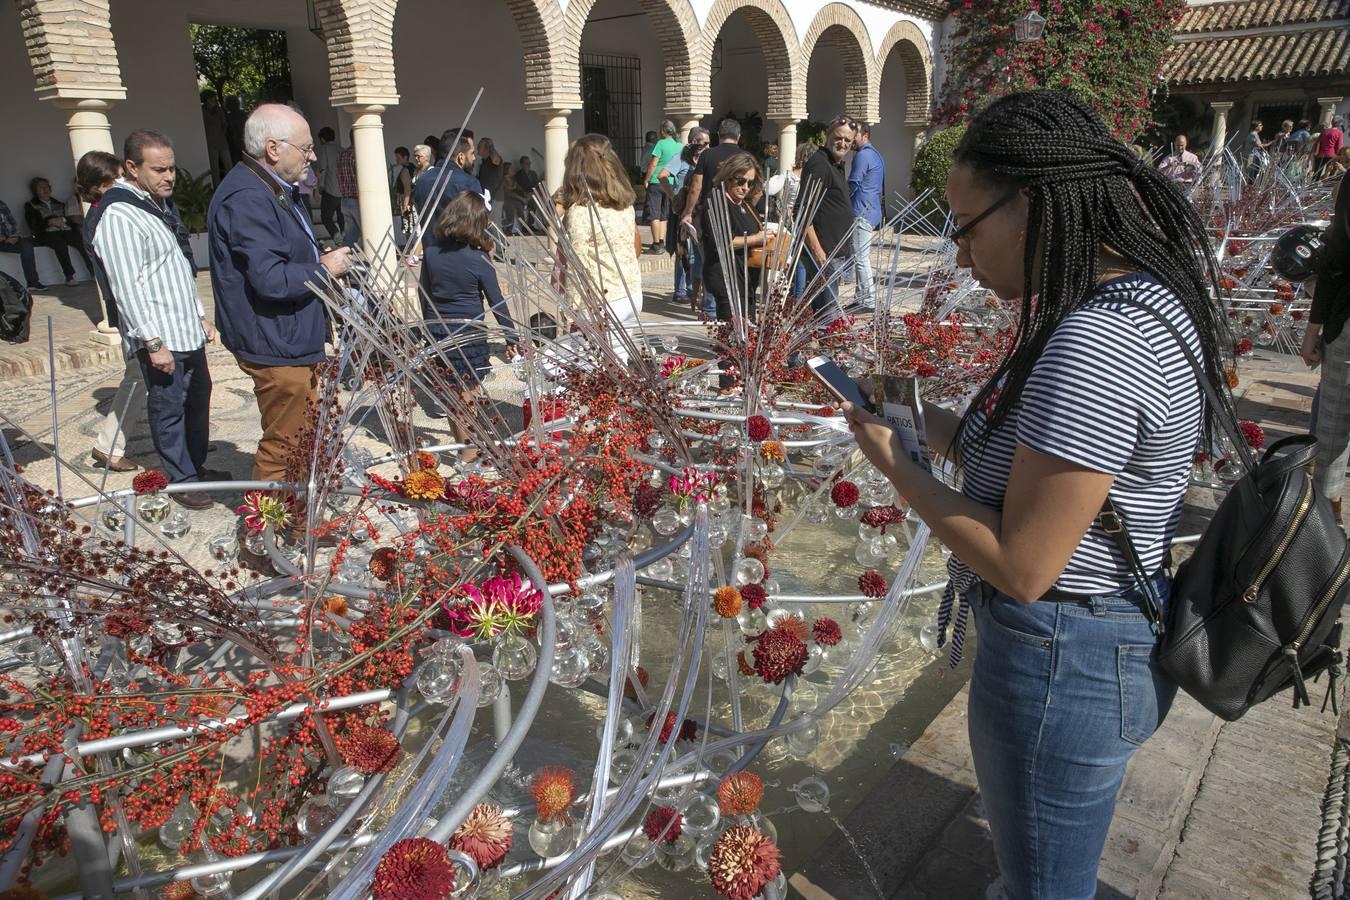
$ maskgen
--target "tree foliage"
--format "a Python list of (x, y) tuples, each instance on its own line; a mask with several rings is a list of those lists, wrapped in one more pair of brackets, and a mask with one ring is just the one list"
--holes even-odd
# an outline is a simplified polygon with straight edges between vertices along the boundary
[(947, 212), (945, 193), (947, 177), (953, 163), (953, 153), (967, 130), (963, 124), (942, 129), (931, 134), (918, 149), (914, 157), (911, 174), (910, 186), (915, 198), (927, 190), (933, 191), (923, 206), (924, 211), (931, 214), (937, 213), (938, 225)]
[[(949, 75), (933, 121), (938, 124), (963, 123), (990, 101), (1009, 92), (1037, 88), (1069, 90), (1095, 108), (1118, 139), (1130, 141), (1150, 125), (1150, 100), (1172, 32), (1185, 7), (1185, 0), (949, 0), (948, 13), (958, 18), (948, 49)], [(1034, 7), (1047, 20), (1042, 41), (1021, 45), (1014, 38), (1014, 23)]]
[(239, 96), (246, 110), (262, 102), (277, 101), (284, 102), (293, 98), (286, 32), (221, 25), (190, 24), (190, 31), (194, 60), (198, 76), (222, 98), (232, 94)]

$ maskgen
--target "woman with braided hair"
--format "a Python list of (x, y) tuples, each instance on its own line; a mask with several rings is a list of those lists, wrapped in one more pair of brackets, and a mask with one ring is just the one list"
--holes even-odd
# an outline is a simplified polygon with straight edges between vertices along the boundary
[[(1230, 346), (1217, 302), (1216, 264), (1200, 220), (1174, 183), (1112, 138), (1092, 109), (1066, 93), (1039, 91), (1001, 97), (975, 118), (957, 149), (947, 187), (959, 263), (1002, 299), (1021, 301), (1020, 323), (1008, 356), (962, 415), (934, 408), (926, 415), (930, 444), (960, 468), (963, 487), (954, 491), (912, 462), (883, 420), (846, 404), (845, 410), (860, 447), (953, 553), (939, 626), (952, 625), (953, 660), (959, 657), (967, 615), (973, 609), (980, 640), (970, 688), (969, 728), (973, 757), (1006, 891), (1009, 898), (1093, 898), (1096, 872), (1127, 760), (1164, 719), (1177, 689), (1157, 667), (1154, 623), (1171, 590), (1164, 562), (1180, 515), (1194, 451), (1220, 415), (1231, 414), (1222, 355)], [(1138, 583), (1114, 540), (1115, 522), (1105, 511), (1108, 496), (1153, 587)], [(1228, 410), (1207, 409), (1181, 343), (1199, 358)]]

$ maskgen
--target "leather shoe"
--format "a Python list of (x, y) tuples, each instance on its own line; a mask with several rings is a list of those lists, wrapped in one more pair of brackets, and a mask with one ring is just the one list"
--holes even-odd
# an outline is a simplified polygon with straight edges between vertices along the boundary
[(169, 496), (179, 504), (189, 509), (196, 510), (204, 510), (210, 508), (214, 502), (208, 493), (197, 491), (171, 493)]
[(122, 456), (112, 456), (96, 448), (91, 450), (91, 456), (96, 464), (114, 472), (130, 472), (139, 469), (138, 465)]
[(199, 480), (205, 482), (228, 481), (234, 480), (233, 475), (226, 471), (207, 468), (202, 468), (198, 470)]

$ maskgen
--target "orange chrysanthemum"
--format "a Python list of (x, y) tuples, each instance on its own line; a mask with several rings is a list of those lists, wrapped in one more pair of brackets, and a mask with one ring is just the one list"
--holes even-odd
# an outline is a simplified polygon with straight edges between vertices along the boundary
[(747, 815), (753, 812), (759, 807), (764, 793), (762, 780), (755, 774), (746, 770), (732, 774), (723, 780), (717, 790), (717, 797), (723, 815)]
[(439, 461), (436, 455), (428, 451), (420, 450), (414, 456), (416, 468), (421, 469), (437, 469)]
[(791, 634), (798, 639), (804, 642), (808, 639), (809, 631), (804, 619), (799, 614), (791, 614), (780, 619), (773, 625), (774, 629)]
[(536, 804), (537, 814), (541, 820), (548, 821), (566, 815), (575, 798), (574, 772), (562, 767), (545, 767), (537, 771), (532, 780), (530, 789)]
[(445, 496), (445, 483), (443, 477), (434, 469), (423, 468), (410, 473), (405, 478), (402, 485), (404, 494), (411, 499), (428, 500), (436, 500)]
[(1230, 390), (1235, 389), (1238, 387), (1240, 380), (1235, 368), (1230, 367), (1225, 369), (1225, 377)]
[(764, 440), (760, 446), (760, 454), (762, 459), (766, 461), (781, 462), (785, 461), (785, 455), (781, 444), (775, 440)]
[(737, 665), (739, 673), (743, 676), (748, 676), (756, 674), (755, 669), (748, 661), (744, 650), (737, 652)]
[(736, 588), (731, 586), (724, 586), (719, 588), (714, 592), (713, 603), (714, 610), (721, 616), (725, 618), (734, 618), (740, 611), (742, 607), (742, 596)]
[(333, 596), (326, 599), (324, 603), (324, 608), (325, 612), (341, 617), (346, 617), (349, 611), (349, 607), (346, 599), (340, 596)]

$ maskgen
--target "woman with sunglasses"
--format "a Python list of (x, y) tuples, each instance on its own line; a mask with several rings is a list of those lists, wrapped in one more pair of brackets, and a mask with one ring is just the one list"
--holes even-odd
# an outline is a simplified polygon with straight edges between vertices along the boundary
[[(704, 286), (715, 298), (717, 321), (732, 321), (733, 295), (744, 304), (744, 315), (753, 316), (754, 296), (759, 284), (760, 269), (746, 266), (747, 251), (765, 245), (766, 233), (760, 218), (752, 208), (748, 199), (753, 192), (762, 186), (758, 164), (749, 152), (738, 152), (723, 161), (717, 171), (707, 199), (702, 208), (701, 236)], [(724, 217), (730, 224), (729, 242), (730, 258), (723, 259), (719, 246), (717, 223)], [(736, 294), (732, 293), (734, 280)]]
[[(1007, 896), (1012, 899), (1094, 897), (1096, 874), (1126, 762), (1164, 719), (1177, 689), (1158, 668), (1152, 618), (1167, 601), (1171, 581), (1164, 567), (1198, 444), (1227, 410), (1208, 409), (1180, 342), (1150, 310), (1176, 329), (1227, 402), (1224, 351), (1231, 346), (1218, 305), (1217, 267), (1201, 220), (1172, 182), (1109, 135), (1095, 111), (1064, 92), (1038, 91), (1001, 97), (975, 118), (955, 152), (947, 188), (959, 264), (1001, 299), (1020, 302), (1021, 320), (1010, 351), (962, 415), (933, 407), (926, 415), (930, 445), (960, 469), (963, 487), (953, 490), (911, 461), (883, 420), (847, 404), (844, 410), (860, 448), (952, 552), (945, 612), (954, 611), (953, 647), (961, 646), (966, 614), (972, 609), (980, 638), (969, 695), (969, 729), (973, 758)], [(1115, 522), (1102, 512), (1107, 499), (1120, 515), (1151, 584), (1138, 584), (1112, 538)]]

